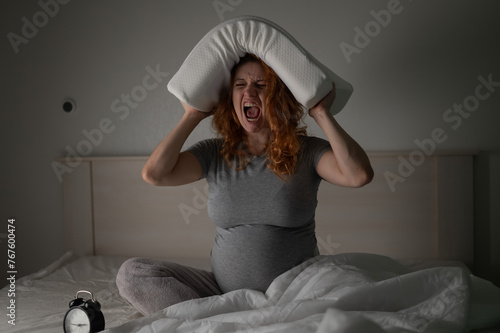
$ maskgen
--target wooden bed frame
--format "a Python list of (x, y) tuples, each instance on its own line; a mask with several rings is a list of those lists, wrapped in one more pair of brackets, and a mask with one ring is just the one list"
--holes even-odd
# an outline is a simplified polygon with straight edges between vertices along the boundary
[[(316, 215), (316, 228), (319, 248), (322, 255), (346, 252), (365, 252), (381, 254), (400, 259), (426, 259), (459, 260), (471, 266), (473, 262), (473, 152), (445, 153), (424, 156), (422, 152), (378, 152), (369, 154), (376, 175), (373, 181), (365, 187), (353, 189), (334, 186), (325, 182), (320, 185)], [(82, 255), (111, 255), (165, 258), (208, 259), (214, 238), (214, 225), (208, 218), (206, 207), (207, 185), (204, 180), (180, 187), (155, 187), (144, 182), (141, 177), (141, 170), (148, 157), (84, 157), (80, 165), (64, 175), (63, 179), (65, 244), (67, 249)]]

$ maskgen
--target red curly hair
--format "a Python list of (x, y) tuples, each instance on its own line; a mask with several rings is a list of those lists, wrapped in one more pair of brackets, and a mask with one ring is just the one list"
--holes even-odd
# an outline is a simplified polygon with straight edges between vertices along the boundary
[(224, 140), (221, 154), (229, 165), (239, 171), (246, 167), (248, 151), (241, 149), (241, 143), (247, 144), (246, 134), (237, 117), (232, 101), (232, 88), (234, 84), (234, 78), (237, 68), (249, 62), (258, 62), (263, 68), (265, 73), (266, 89), (266, 97), (265, 104), (270, 131), (270, 139), (266, 147), (267, 167), (284, 180), (295, 172), (295, 168), (301, 148), (299, 137), (307, 134), (305, 126), (299, 126), (304, 114), (303, 108), (272, 68), (253, 54), (246, 54), (233, 68), (231, 74), (231, 85), (215, 108), (212, 123), (214, 128)]

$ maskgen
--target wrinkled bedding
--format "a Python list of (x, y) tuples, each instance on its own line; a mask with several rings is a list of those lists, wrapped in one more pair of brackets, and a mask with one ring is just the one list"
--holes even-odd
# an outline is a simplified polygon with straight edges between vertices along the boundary
[[(357, 253), (315, 257), (278, 277), (264, 293), (248, 290), (238, 290), (223, 295), (189, 301), (169, 307), (147, 318), (143, 318), (109, 330), (108, 333), (134, 332), (146, 333), (161, 332), (373, 332), (459, 332), (473, 328), (493, 326), (500, 318), (500, 290), (491, 284), (470, 275), (463, 267), (438, 267), (414, 271), (387, 257), (377, 255)], [(480, 319), (471, 300), (482, 304)]]
[[(149, 317), (144, 317), (119, 296), (114, 278), (119, 267), (126, 258), (95, 256), (78, 257), (68, 253), (57, 261), (38, 272), (16, 281), (16, 326), (11, 325), (5, 320), (0, 321), (0, 332), (30, 332), (45, 333), (62, 332), (62, 321), (69, 302), (78, 290), (85, 289), (93, 292), (97, 300), (101, 303), (106, 322), (106, 333), (139, 332), (328, 332), (461, 332), (465, 330), (492, 327), (500, 321), (500, 289), (488, 282), (474, 276), (463, 266), (442, 267), (442, 263), (395, 261), (387, 257), (368, 254), (344, 254), (316, 257), (285, 273), (274, 281), (265, 294), (248, 290), (239, 290), (224, 295), (189, 301), (167, 308)], [(208, 264), (202, 260), (172, 260), (200, 268), (208, 269)], [(5, 307), (9, 300), (6, 287), (0, 292), (0, 305)]]
[[(88, 290), (92, 292), (97, 300), (101, 303), (106, 322), (106, 327), (112, 327), (142, 316), (142, 315), (120, 297), (114, 278), (121, 264), (126, 258), (93, 256), (78, 257), (68, 252), (50, 265), (35, 273), (16, 280), (16, 317), (15, 326), (10, 324), (3, 317), (0, 323), (0, 332), (5, 333), (23, 332), (38, 333), (48, 333), (63, 332), (62, 324), (65, 313), (69, 309), (68, 305), (78, 290)], [(5, 288), (0, 291), (0, 304), (2, 308), (10, 301)]]

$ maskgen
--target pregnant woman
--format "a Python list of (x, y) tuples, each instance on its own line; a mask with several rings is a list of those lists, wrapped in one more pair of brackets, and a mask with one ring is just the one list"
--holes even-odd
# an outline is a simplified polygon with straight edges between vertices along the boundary
[[(318, 253), (315, 235), (315, 214), (318, 187), (322, 180), (341, 186), (359, 187), (371, 182), (373, 171), (366, 153), (340, 126), (329, 112), (335, 97), (335, 88), (308, 112), (325, 134), (328, 140), (308, 136), (301, 123), (304, 110), (273, 70), (257, 57), (247, 54), (232, 70), (230, 88), (212, 112), (201, 112), (183, 103), (184, 115), (180, 122), (163, 140), (152, 153), (143, 170), (144, 180), (156, 186), (173, 186), (186, 184), (205, 178), (209, 185), (208, 215), (216, 226), (216, 237), (211, 253), (212, 272), (205, 271), (163, 261), (141, 258), (130, 259), (122, 265), (116, 279), (120, 294), (146, 316), (170, 305), (190, 299), (216, 295), (243, 288), (264, 291), (276, 277)], [(218, 133), (218, 138), (204, 140), (181, 152), (181, 148), (190, 134), (201, 121), (213, 114), (213, 124)]]

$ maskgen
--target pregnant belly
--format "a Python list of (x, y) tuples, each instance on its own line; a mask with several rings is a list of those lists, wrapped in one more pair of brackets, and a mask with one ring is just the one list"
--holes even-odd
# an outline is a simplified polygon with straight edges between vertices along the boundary
[(317, 255), (316, 239), (314, 233), (314, 222), (299, 228), (285, 228), (267, 225), (243, 225), (227, 229), (217, 228), (215, 243), (212, 249), (212, 269), (218, 284), (223, 292), (227, 292), (239, 289), (252, 289), (264, 292), (276, 277), (311, 257)]

